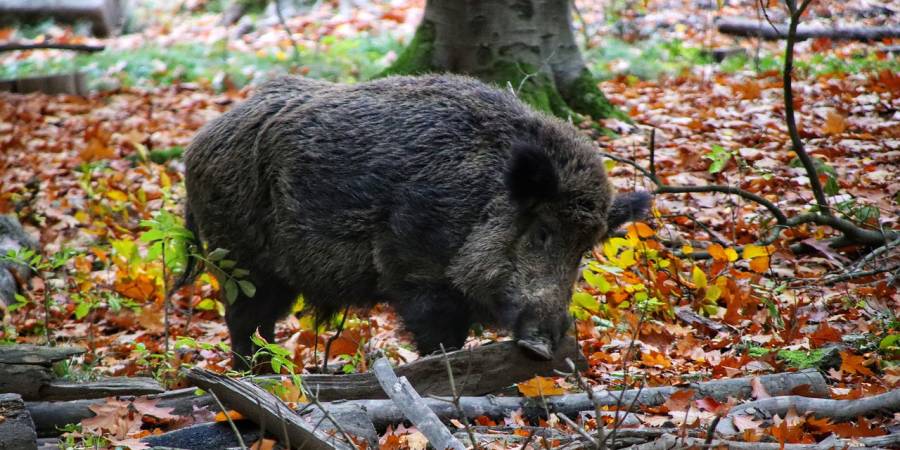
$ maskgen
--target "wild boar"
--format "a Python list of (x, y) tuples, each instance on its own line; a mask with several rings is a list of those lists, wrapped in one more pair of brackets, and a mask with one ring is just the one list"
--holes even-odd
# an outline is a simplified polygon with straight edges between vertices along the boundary
[(257, 293), (251, 298), (241, 296), (227, 307), (226, 319), (235, 353), (246, 358), (254, 351), (249, 338), (256, 329), (271, 342), (276, 321), (288, 313), (299, 294), (322, 317), (350, 306), (366, 306), (382, 301), (394, 306), (421, 353), (431, 353), (440, 347), (459, 348), (476, 322), (512, 330), (521, 345), (542, 358), (551, 358), (555, 345), (570, 326), (568, 308), (582, 255), (620, 225), (645, 213), (650, 199), (644, 192), (614, 196), (602, 160), (591, 141), (570, 124), (532, 109), (509, 92), (460, 75), (434, 75), (415, 77), (390, 77), (348, 86), (290, 76), (268, 82), (250, 98), (202, 128), (186, 151), (187, 224), (209, 248), (225, 248), (240, 267), (248, 269)]

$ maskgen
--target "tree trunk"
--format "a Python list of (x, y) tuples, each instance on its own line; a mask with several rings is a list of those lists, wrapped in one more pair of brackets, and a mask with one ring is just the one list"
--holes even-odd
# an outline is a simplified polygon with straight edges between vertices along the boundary
[(624, 115), (609, 103), (597, 86), (597, 80), (587, 68), (574, 38), (570, 0), (428, 0), (423, 17), (411, 42), (385, 74), (418, 74), (432, 72), (449, 72), (467, 74), (511, 89), (535, 108), (564, 117), (579, 113), (597, 118)]

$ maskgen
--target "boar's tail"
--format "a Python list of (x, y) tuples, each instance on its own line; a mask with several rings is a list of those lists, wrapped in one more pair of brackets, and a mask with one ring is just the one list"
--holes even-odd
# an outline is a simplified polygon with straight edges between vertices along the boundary
[(170, 294), (183, 286), (192, 282), (197, 275), (198, 263), (197, 252), (201, 251), (201, 247), (199, 233), (194, 217), (187, 204), (185, 206), (185, 227), (193, 234), (193, 239), (187, 243), (188, 247), (188, 254), (186, 264), (182, 273), (173, 285)]

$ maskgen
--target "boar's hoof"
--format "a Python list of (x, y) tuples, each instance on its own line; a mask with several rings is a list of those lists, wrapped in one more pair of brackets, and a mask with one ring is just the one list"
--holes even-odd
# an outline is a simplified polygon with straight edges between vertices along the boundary
[(548, 360), (553, 360), (553, 353), (551, 349), (551, 345), (546, 341), (541, 339), (531, 338), (529, 339), (521, 339), (517, 341), (517, 344), (526, 351), (529, 355), (537, 359)]

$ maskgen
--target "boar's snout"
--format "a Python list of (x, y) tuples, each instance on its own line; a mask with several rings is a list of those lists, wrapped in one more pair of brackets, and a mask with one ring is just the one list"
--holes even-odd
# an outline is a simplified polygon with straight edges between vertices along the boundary
[(516, 337), (518, 345), (524, 349), (532, 356), (537, 359), (552, 360), (559, 343), (571, 325), (571, 319), (565, 307), (562, 311), (546, 312), (536, 308), (524, 308), (520, 316), (516, 328)]

